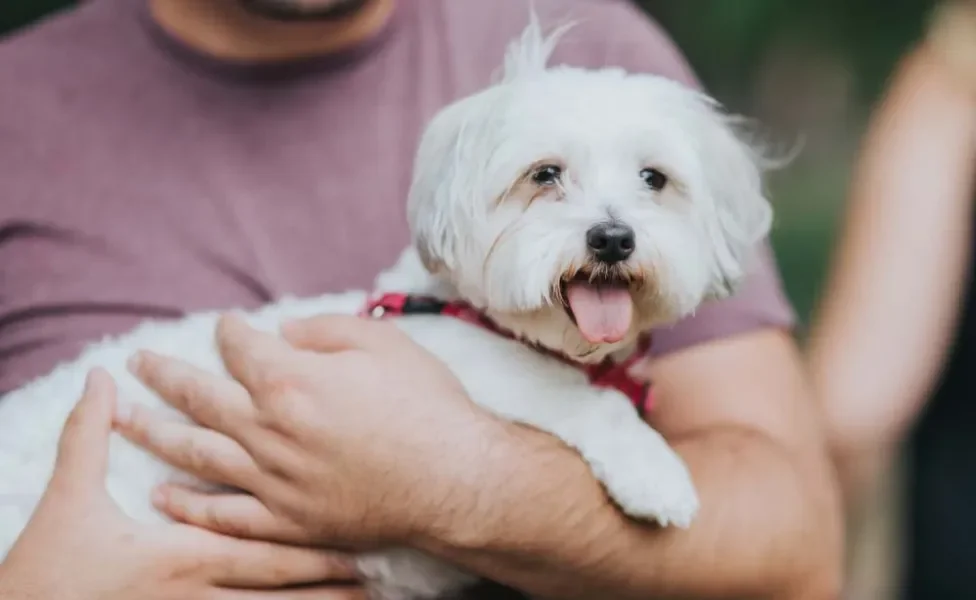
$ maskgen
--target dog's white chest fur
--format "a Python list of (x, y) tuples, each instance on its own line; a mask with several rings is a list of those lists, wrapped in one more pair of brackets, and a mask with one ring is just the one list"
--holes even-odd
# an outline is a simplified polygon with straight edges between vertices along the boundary
[[(591, 386), (582, 372), (519, 343), (451, 317), (418, 315), (396, 319), (397, 324), (421, 345), (445, 362), (477, 403), (505, 417), (549, 431), (579, 450), (621, 508), (636, 517), (686, 526), (697, 509), (696, 497), (685, 467), (660, 436), (642, 422), (624, 394)], [(6, 396), (0, 404), (0, 557), (4, 556), (28, 520), (51, 475), (60, 430), (82, 390), (86, 373), (95, 366), (105, 367), (116, 380), (122, 400), (169, 411), (162, 401), (127, 372), (125, 362), (136, 350), (144, 349), (175, 356), (215, 373), (225, 373), (213, 340), (218, 313), (193, 315), (181, 321), (147, 323), (128, 334), (92, 345), (77, 360), (60, 366), (50, 374)], [(391, 599), (433, 597), (473, 582), (475, 578), (410, 550), (393, 550), (361, 557), (360, 566), (371, 582), (373, 596)], [(119, 437), (115, 438), (110, 456), (110, 469), (107, 483), (111, 496), (128, 515), (143, 521), (162, 521), (149, 502), (152, 487), (180, 475)], [(351, 292), (304, 300), (284, 300), (247, 316), (256, 328), (275, 332), (282, 321), (326, 313), (356, 314), (366, 303), (366, 293)], [(379, 278), (380, 288), (417, 293), (432, 293), (431, 282), (409, 251), (399, 265)]]

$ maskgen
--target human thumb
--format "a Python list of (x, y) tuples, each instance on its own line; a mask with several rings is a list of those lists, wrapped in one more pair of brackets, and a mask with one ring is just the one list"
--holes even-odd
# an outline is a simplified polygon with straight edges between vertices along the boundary
[(109, 444), (117, 394), (115, 382), (106, 370), (97, 368), (88, 374), (82, 396), (67, 420), (60, 437), (57, 458), (52, 483), (84, 490), (103, 487), (107, 473)]

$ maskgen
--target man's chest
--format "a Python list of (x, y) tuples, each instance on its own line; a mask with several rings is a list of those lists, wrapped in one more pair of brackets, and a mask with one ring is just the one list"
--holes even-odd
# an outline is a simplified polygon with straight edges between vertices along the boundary
[(370, 285), (378, 270), (389, 266), (409, 241), (405, 207), (412, 175), (414, 155), (423, 126), (441, 99), (419, 96), (410, 84), (393, 79), (355, 80), (261, 93), (229, 104), (221, 111), (210, 110), (193, 137), (175, 145), (156, 163), (164, 166), (153, 177), (180, 184), (142, 187), (157, 196), (149, 202), (173, 207), (164, 224), (234, 260), (275, 295), (287, 294), (308, 295)]
[(324, 98), (322, 105), (293, 110), (286, 106), (270, 109), (276, 115), (250, 130), (249, 139), (225, 139), (221, 158), (200, 178), (212, 197), (226, 206), (268, 286), (282, 293), (310, 294), (339, 288), (368, 286), (379, 269), (387, 267), (408, 242), (405, 207), (412, 172), (414, 153), (426, 108), (408, 99), (392, 106), (389, 99), (370, 95), (353, 102)]

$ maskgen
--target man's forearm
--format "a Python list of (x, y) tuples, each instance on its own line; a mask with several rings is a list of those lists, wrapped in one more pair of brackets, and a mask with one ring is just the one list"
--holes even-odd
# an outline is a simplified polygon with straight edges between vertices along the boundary
[(490, 578), (535, 595), (548, 597), (611, 598), (685, 597), (817, 599), (833, 597), (839, 584), (841, 537), (832, 483), (823, 461), (807, 465), (767, 438), (749, 431), (728, 429), (687, 438), (674, 445), (692, 470), (702, 501), (702, 511), (690, 530), (656, 528), (630, 521), (612, 506), (580, 457), (544, 434), (519, 430), (513, 449), (513, 462), (497, 471), (508, 475), (490, 487), (492, 496), (483, 502), (484, 512), (467, 515), (465, 523), (439, 540), (428, 541), (423, 548)]

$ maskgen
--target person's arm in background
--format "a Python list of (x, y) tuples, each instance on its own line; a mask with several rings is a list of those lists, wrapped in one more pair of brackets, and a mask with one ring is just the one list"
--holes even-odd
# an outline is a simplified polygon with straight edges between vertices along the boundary
[[(851, 185), (846, 227), (811, 335), (810, 362), (848, 508), (856, 509), (870, 491), (892, 452), (916, 418), (937, 378), (950, 345), (962, 295), (972, 230), (973, 172), (976, 162), (976, 6), (958, 5), (968, 11), (968, 17), (952, 16), (952, 31), (937, 26), (934, 38), (915, 48), (900, 64), (883, 103), (873, 117)], [(968, 72), (961, 68), (963, 58), (970, 60)], [(949, 43), (955, 49), (948, 59)]]

